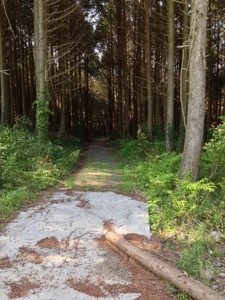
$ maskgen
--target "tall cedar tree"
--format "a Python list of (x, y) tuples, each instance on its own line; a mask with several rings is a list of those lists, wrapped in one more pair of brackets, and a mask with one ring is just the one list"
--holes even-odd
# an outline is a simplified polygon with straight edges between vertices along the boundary
[(207, 19), (208, 1), (194, 0), (192, 2), (190, 34), (190, 53), (189, 57), (190, 63), (190, 69), (189, 74), (190, 78), (189, 91), (189, 97), (187, 121), (187, 127), (185, 139), (184, 150), (180, 170), (180, 177), (184, 176), (184, 173), (191, 173), (193, 180), (197, 179), (201, 154), (203, 140), (204, 126), (205, 108), (206, 70), (206, 31)]

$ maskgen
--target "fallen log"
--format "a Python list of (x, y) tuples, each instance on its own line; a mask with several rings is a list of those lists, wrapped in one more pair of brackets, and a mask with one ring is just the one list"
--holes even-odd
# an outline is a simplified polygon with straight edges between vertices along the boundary
[(205, 285), (201, 282), (194, 279), (188, 276), (181, 271), (150, 254), (143, 250), (139, 248), (127, 240), (121, 235), (111, 231), (108, 231), (105, 235), (105, 239), (121, 250), (126, 254), (157, 275), (168, 281), (172, 283), (180, 289), (185, 292), (191, 296), (195, 299), (200, 300), (225, 300), (223, 296), (217, 293), (209, 287)]

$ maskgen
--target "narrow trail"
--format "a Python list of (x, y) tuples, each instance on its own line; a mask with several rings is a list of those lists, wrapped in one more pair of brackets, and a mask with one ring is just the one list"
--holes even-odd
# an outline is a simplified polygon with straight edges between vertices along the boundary
[(86, 152), (85, 160), (81, 168), (71, 176), (55, 190), (49, 192), (33, 206), (19, 213), (17, 217), (8, 224), (0, 236), (0, 300), (12, 299), (33, 300), (88, 300), (101, 299), (111, 300), (115, 299), (126, 300), (165, 300), (170, 299), (165, 282), (126, 257), (105, 241), (104, 234), (110, 229), (123, 235), (132, 242), (145, 249), (147, 245), (151, 245), (150, 235), (148, 223), (148, 212), (146, 203), (117, 193), (121, 174), (116, 170), (111, 150), (104, 140), (97, 140), (90, 144)]
[(85, 159), (81, 169), (77, 172), (70, 179), (70, 183), (71, 181), (73, 187), (77, 189), (88, 190), (108, 191), (107, 190), (113, 191), (117, 191), (120, 181), (120, 176), (119, 172), (116, 168), (114, 158), (113, 160), (112, 150), (108, 144), (106, 138), (99, 138), (89, 144), (85, 154)]

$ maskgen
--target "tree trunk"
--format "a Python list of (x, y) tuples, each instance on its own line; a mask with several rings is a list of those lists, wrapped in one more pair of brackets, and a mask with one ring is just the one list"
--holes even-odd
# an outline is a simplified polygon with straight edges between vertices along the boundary
[(123, 1), (122, 4), (123, 9), (122, 14), (122, 26), (123, 46), (123, 56), (122, 54), (123, 60), (123, 76), (122, 74), (123, 80), (123, 96), (124, 94), (123, 101), (123, 130), (122, 134), (123, 138), (125, 138), (129, 137), (130, 133), (129, 132), (129, 117), (130, 113), (129, 108), (129, 102), (128, 83), (128, 67), (127, 48), (127, 24), (126, 5), (126, 1)]
[(22, 35), (23, 29), (22, 29), (21, 10), (21, 0), (18, 0), (18, 9), (19, 7), (18, 15), (18, 19), (19, 25), (18, 23), (19, 29), (19, 34), (18, 38), (19, 48), (19, 60), (20, 78), (21, 97), (22, 105), (22, 112), (23, 116), (25, 116), (27, 115), (26, 110), (27, 108), (25, 100), (25, 78), (24, 73), (25, 75), (24, 68), (24, 59), (23, 50)]
[(61, 111), (60, 126), (58, 134), (59, 137), (66, 137), (67, 135), (67, 129), (66, 125), (67, 117), (66, 119), (67, 113), (66, 115), (67, 109), (67, 104), (66, 89), (65, 84), (66, 83), (62, 82), (62, 88), (60, 92), (61, 107)]
[[(59, 84), (60, 92), (59, 90), (61, 107), (60, 115), (61, 113), (60, 120), (60, 125), (59, 129), (58, 136), (62, 137), (66, 137), (67, 135), (67, 110), (68, 102), (67, 104), (66, 85), (66, 55), (59, 53), (59, 61), (58, 59), (59, 65)], [(68, 32), (66, 26), (67, 26), (64, 21), (64, 19), (62, 15), (64, 11), (66, 8), (63, 1), (61, 1), (59, 7), (60, 12), (59, 14), (61, 18), (60, 22), (59, 35), (59, 44), (62, 45), (67, 39), (66, 32)]]
[[(155, 28), (157, 28), (157, 34), (153, 35), (155, 36), (155, 60), (154, 77), (155, 85), (153, 93), (154, 97), (155, 97), (154, 102), (154, 125), (157, 131), (158, 130), (163, 126), (163, 116), (164, 118), (163, 108), (162, 83), (163, 77), (162, 72), (163, 42), (161, 37), (164, 33), (163, 32), (163, 24), (161, 18), (159, 19), (161, 20), (156, 19), (155, 22)], [(158, 15), (163, 15), (162, 8), (160, 4), (160, 3), (156, 3), (156, 14)]]
[(36, 102), (37, 106), (36, 111), (36, 129), (39, 141), (47, 139), (48, 132), (49, 102), (46, 88), (47, 88), (45, 76), (46, 68), (46, 35), (44, 19), (44, 0), (34, 0), (34, 13), (35, 21), (34, 19), (35, 41), (35, 58), (36, 66), (35, 64), (36, 76)]
[(118, 131), (120, 135), (120, 137), (123, 132), (123, 101), (124, 97), (123, 88), (123, 48), (124, 44), (123, 37), (123, 3), (121, 0), (117, 0), (115, 1), (116, 7), (116, 20), (117, 48), (117, 99), (117, 114), (118, 122), (117, 127), (118, 125)]
[(90, 140), (90, 115), (91, 105), (90, 101), (91, 99), (89, 93), (89, 60), (90, 59), (86, 58), (84, 64), (84, 79), (85, 83), (84, 92), (84, 115), (85, 133), (85, 138), (87, 141)]
[(140, 11), (139, 4), (136, 0), (134, 3), (133, 11), (134, 9), (133, 15), (134, 13), (134, 22), (133, 43), (133, 61), (132, 84), (133, 93), (132, 98), (133, 115), (132, 130), (132, 135), (133, 137), (137, 137), (138, 125), (140, 124), (139, 121), (140, 108), (138, 104), (139, 94), (139, 86), (141, 74), (141, 63), (140, 65), (141, 57), (140, 59), (141, 55), (140, 28)]
[(7, 87), (6, 82), (7, 76), (5, 68), (5, 54), (4, 43), (5, 45), (4, 38), (3, 20), (2, 3), (0, 3), (0, 70), (1, 90), (1, 124), (9, 125), (9, 117), (8, 119), (9, 111), (9, 100), (7, 91)]
[(183, 151), (186, 127), (187, 110), (188, 100), (188, 33), (189, 23), (188, 8), (188, 4), (187, 0), (183, 3), (183, 34), (182, 41), (183, 39), (182, 52), (182, 58), (180, 76), (180, 90), (181, 112), (180, 133), (180, 146), (178, 150)]
[(166, 148), (167, 152), (169, 152), (173, 151), (173, 147), (174, 125), (174, 44), (175, 40), (174, 31), (174, 2), (173, 0), (169, 0), (168, 3), (168, 62), (167, 83), (167, 108), (166, 129)]
[(191, 173), (193, 180), (197, 179), (201, 154), (203, 139), (205, 109), (206, 64), (205, 56), (206, 52), (206, 30), (207, 18), (208, 0), (203, 1), (201, 0), (193, 0), (191, 10), (192, 12), (191, 16), (189, 62), (190, 60), (189, 83), (189, 99), (188, 108), (187, 125), (183, 155), (180, 170), (180, 177), (182, 177), (185, 172)]
[(148, 107), (147, 124), (147, 131), (149, 140), (152, 140), (153, 132), (153, 120), (152, 101), (152, 91), (151, 68), (151, 53), (150, 26), (150, 8), (149, 1), (147, 0), (146, 3), (146, 9), (145, 7), (146, 13), (146, 54), (147, 74), (147, 103)]
[(115, 112), (114, 93), (114, 56), (113, 58), (114, 52), (113, 33), (112, 14), (112, 9), (110, 6), (109, 10), (110, 16), (109, 22), (110, 22), (109, 26), (110, 26), (109, 48), (110, 49), (109, 56), (109, 64), (107, 67), (107, 71), (108, 93), (108, 102), (109, 120), (109, 133), (111, 136), (114, 132), (115, 128)]

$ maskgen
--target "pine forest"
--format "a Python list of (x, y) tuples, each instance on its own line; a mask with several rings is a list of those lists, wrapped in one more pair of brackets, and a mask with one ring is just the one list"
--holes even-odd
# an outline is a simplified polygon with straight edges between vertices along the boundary
[[(56, 184), (73, 170), (79, 161), (84, 145), (90, 144), (96, 137), (107, 137), (114, 150), (122, 176), (121, 185), (123, 192), (140, 192), (147, 200), (150, 218), (150, 227), (158, 234), (168, 234), (184, 241), (186, 249), (178, 263), (179, 267), (197, 278), (204, 277), (201, 272), (210, 252), (209, 262), (221, 256), (209, 247), (219, 250), (224, 258), (225, 224), (225, 0), (9, 0), (0, 0), (0, 223), (4, 223), (5, 219), (20, 208), (27, 199), (35, 198), (36, 193)], [(196, 259), (196, 270), (191, 262)], [(216, 272), (224, 275), (225, 267), (223, 262), (224, 271)]]

